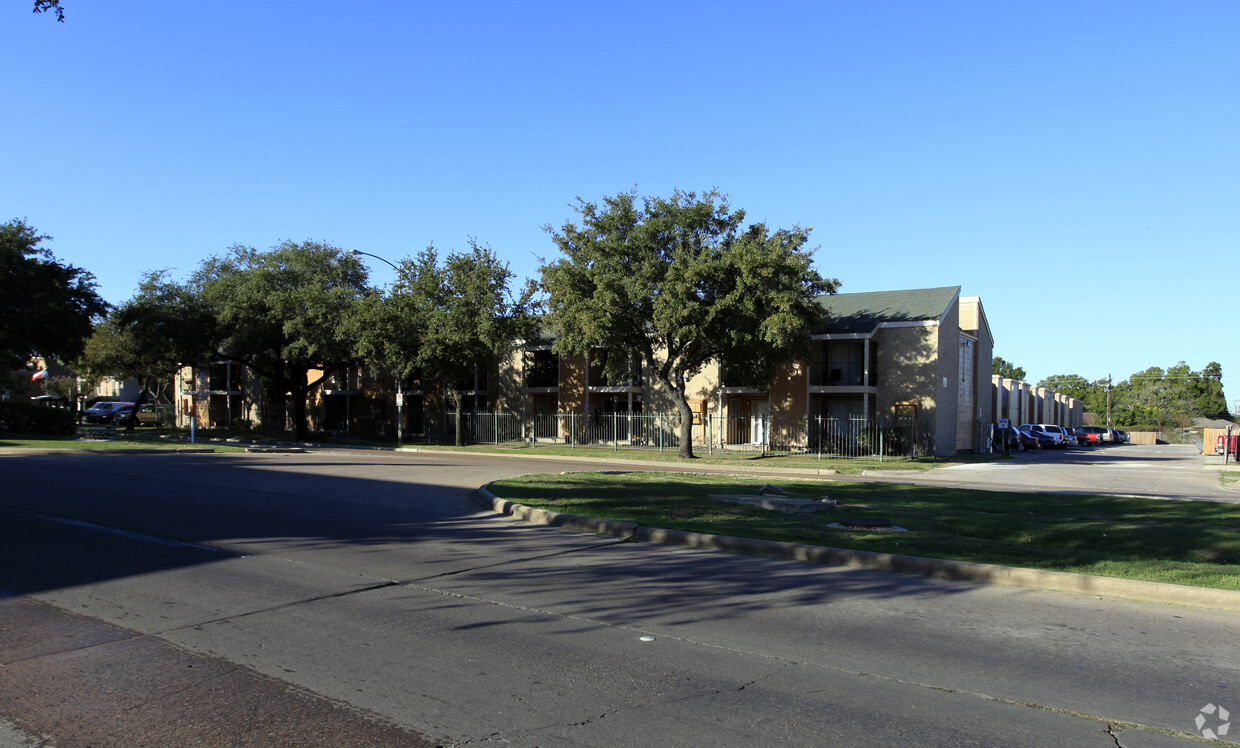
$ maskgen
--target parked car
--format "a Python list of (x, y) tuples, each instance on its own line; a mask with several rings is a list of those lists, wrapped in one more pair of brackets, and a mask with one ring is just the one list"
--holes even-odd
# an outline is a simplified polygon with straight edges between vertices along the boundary
[(1029, 449), (1048, 449), (1062, 446), (1061, 442), (1050, 434), (1040, 431), (1034, 431), (1027, 425), (1023, 425), (1012, 430), (1013, 438), (1012, 446), (1019, 451), (1025, 451)]
[(1050, 436), (1053, 440), (1054, 446), (1060, 448), (1066, 448), (1068, 444), (1068, 438), (1062, 427), (1054, 424), (1023, 424), (1020, 429), (1029, 431), (1032, 433), (1042, 433)]
[[(159, 414), (155, 409), (154, 404), (143, 404), (138, 408), (135, 426), (147, 425), (158, 426), (160, 421)], [(133, 405), (127, 405), (115, 413), (113, 417), (113, 421), (118, 424), (127, 422), (133, 410)]]
[(1100, 443), (1100, 436), (1095, 433), (1086, 432), (1082, 427), (1066, 427), (1065, 432), (1072, 441), (1078, 445), (1088, 447)]
[(1093, 435), (1097, 437), (1096, 441), (1100, 444), (1110, 443), (1112, 436), (1109, 429), (1097, 426), (1082, 426), (1080, 430)]
[(84, 413), (84, 422), (91, 424), (109, 424), (115, 422), (117, 414), (126, 409), (134, 407), (132, 402), (118, 402), (102, 401), (90, 406)]
[(71, 404), (67, 397), (52, 395), (43, 395), (37, 396), (31, 398), (31, 402), (36, 405), (59, 409), (71, 409)]
[(1115, 432), (1117, 439), (1117, 443), (1129, 443), (1129, 438), (1127, 432), (1120, 430), (1116, 430)]

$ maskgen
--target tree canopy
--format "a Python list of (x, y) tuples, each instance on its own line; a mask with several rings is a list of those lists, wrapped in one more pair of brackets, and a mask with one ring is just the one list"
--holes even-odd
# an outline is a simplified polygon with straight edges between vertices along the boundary
[(1017, 366), (1001, 357), (995, 356), (992, 360), (992, 374), (1006, 378), (1020, 381), (1024, 381), (1027, 374), (1025, 369)]
[(533, 301), (535, 289), (529, 285), (516, 295), (508, 288), (513, 275), (492, 250), (471, 239), (469, 251), (449, 253), (442, 262), (433, 246), (400, 264), (397, 281), (386, 298), (371, 298), (365, 305), (365, 323), (359, 333), (359, 350), (406, 379), (418, 372), (428, 380), (445, 383), (456, 414), (455, 444), (463, 444), (461, 389), (473, 389), (474, 372), (491, 372), (521, 342), (533, 336), (536, 325)]
[(670, 198), (644, 197), (629, 192), (606, 198), (601, 206), (578, 199), (579, 224), (567, 221), (560, 229), (546, 228), (565, 258), (543, 264), (540, 270), (547, 297), (548, 319), (559, 354), (584, 354), (595, 346), (606, 349), (605, 374), (609, 381), (628, 381), (631, 360), (640, 359), (669, 390), (680, 414), (680, 456), (692, 457), (692, 415), (686, 391), (688, 381), (710, 361), (736, 362), (751, 377), (767, 382), (777, 366), (793, 358), (807, 342), (806, 330), (822, 316), (814, 297), (836, 290), (839, 281), (823, 278), (813, 267), (813, 250), (807, 248), (809, 232), (798, 227), (771, 232), (760, 222), (741, 231), (744, 211), (731, 209), (725, 196), (714, 190), (701, 194), (677, 191)]
[(0, 225), (0, 354), (8, 366), (18, 366), (34, 355), (62, 362), (74, 360), (80, 356), (95, 321), (108, 310), (108, 306), (98, 294), (94, 276), (85, 270), (58, 262), (51, 253), (39, 245), (49, 238), (20, 220), (16, 219)]
[[(1126, 379), (1112, 384), (1110, 393), (1110, 414), (1112, 424), (1122, 427), (1145, 427), (1160, 429), (1169, 424), (1184, 426), (1194, 417), (1230, 419), (1222, 387), (1222, 366), (1213, 361), (1200, 371), (1193, 371), (1185, 362), (1181, 361), (1167, 369), (1155, 366), (1135, 373)], [(1082, 400), (1086, 411), (1102, 416), (1108, 413), (1108, 380), (1104, 379), (1089, 382), (1079, 375), (1065, 373), (1042, 380), (1039, 385)]]
[(227, 254), (207, 260), (191, 279), (191, 289), (216, 321), (217, 357), (239, 361), (262, 376), (269, 401), (280, 403), (289, 392), (296, 438), (307, 439), (306, 396), (321, 380), (309, 381), (309, 372), (347, 365), (357, 359), (355, 341), (350, 337), (351, 319), (367, 291), (367, 272), (355, 256), (323, 242), (285, 242), (264, 253), (245, 246), (233, 246)]
[(141, 283), (138, 292), (131, 300), (112, 310), (107, 319), (98, 325), (86, 345), (84, 363), (89, 371), (135, 380), (140, 384), (139, 404), (150, 391), (158, 398), (167, 395), (179, 367), (203, 362), (214, 352), (216, 343), (215, 320), (206, 305), (187, 287), (169, 280), (164, 271), (147, 273)]
[(1074, 374), (1063, 374), (1048, 377), (1038, 382), (1036, 386), (1051, 389), (1061, 394), (1084, 401), (1093, 385), (1082, 376)]

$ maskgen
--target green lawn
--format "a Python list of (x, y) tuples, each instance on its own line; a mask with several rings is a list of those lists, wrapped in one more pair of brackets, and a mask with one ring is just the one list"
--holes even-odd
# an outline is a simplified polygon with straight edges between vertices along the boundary
[[(463, 450), (469, 452), (591, 458), (606, 460), (645, 461), (684, 465), (735, 466), (749, 468), (787, 468), (819, 470), (826, 474), (856, 475), (877, 471), (926, 471), (965, 461), (985, 461), (1011, 458), (985, 455), (956, 457), (949, 461), (936, 458), (820, 458), (797, 454), (709, 453), (703, 445), (696, 446), (694, 460), (681, 460), (674, 450), (621, 450), (593, 447), (575, 447), (521, 443), (497, 444), (473, 444), (459, 448), (444, 443), (411, 441), (401, 446), (409, 449), (426, 450)], [(188, 442), (189, 431), (185, 429), (140, 427), (131, 434), (120, 428), (117, 442), (96, 443), (69, 441), (57, 446), (72, 448), (133, 448), (124, 442), (131, 440), (150, 446), (168, 441), (153, 439), (157, 434)], [(197, 429), (196, 435), (200, 441), (232, 439), (250, 445), (269, 445), (293, 441), (293, 434), (214, 429)], [(336, 437), (317, 433), (309, 441), (320, 446), (355, 446), (393, 449), (397, 446), (393, 441), (357, 438), (342, 434)], [(20, 442), (38, 442), (38, 446), (50, 447), (50, 442), (37, 436), (23, 435), (19, 438), (5, 438), (0, 434), (0, 446), (37, 446)]]
[[(709, 494), (754, 494), (762, 480), (644, 473), (619, 475), (583, 474), (525, 476), (497, 482), (490, 488), (496, 495), (526, 505), (571, 514), (639, 523), (644, 526), (853, 549), (1240, 590), (1240, 507), (1231, 504), (1170, 501), (1094, 495), (1012, 493), (841, 481), (779, 482), (788, 492), (815, 498), (826, 496), (839, 501), (838, 509), (807, 515), (788, 514), (714, 500)], [(833, 529), (826, 525), (846, 517), (880, 517), (908, 530), (904, 533)]]
[(1011, 459), (1000, 456), (972, 456), (953, 458), (949, 461), (935, 458), (889, 458), (881, 460), (874, 458), (818, 458), (803, 455), (709, 454), (704, 450), (696, 448), (694, 460), (683, 460), (672, 450), (661, 452), (654, 450), (619, 450), (593, 447), (533, 446), (526, 444), (500, 445), (470, 445), (460, 448), (442, 444), (408, 443), (404, 447), (425, 450), (464, 450), (470, 452), (575, 457), (605, 460), (624, 460), (657, 462), (682, 465), (735, 466), (748, 468), (789, 468), (831, 471), (843, 475), (857, 475), (878, 470), (897, 470), (926, 471), (966, 461), (984, 461), (996, 459)]
[(157, 449), (173, 450), (192, 446), (212, 449), (217, 452), (237, 452), (244, 451), (243, 447), (203, 444), (190, 445), (187, 441), (164, 440), (151, 438), (150, 432), (140, 432), (135, 436), (128, 435), (121, 430), (116, 437), (101, 439), (54, 437), (24, 434), (20, 435), (0, 435), (0, 449), (63, 449), (96, 450)]

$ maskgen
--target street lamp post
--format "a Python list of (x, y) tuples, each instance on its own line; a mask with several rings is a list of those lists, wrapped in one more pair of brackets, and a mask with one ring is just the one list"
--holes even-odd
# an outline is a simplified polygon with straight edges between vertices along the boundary
[[(395, 395), (397, 416), (396, 427), (396, 431), (398, 446), (403, 444), (403, 386), (400, 377), (396, 375), (395, 380)], [(386, 263), (399, 273), (399, 269), (397, 265), (386, 259), (380, 256), (354, 249), (353, 249), (348, 251), (355, 256), (367, 256), (381, 261)]]
[(354, 249), (349, 250), (350, 254), (357, 256), (362, 256), (362, 255), (374, 258), (386, 263), (399, 273), (399, 267), (390, 261), (380, 256)]

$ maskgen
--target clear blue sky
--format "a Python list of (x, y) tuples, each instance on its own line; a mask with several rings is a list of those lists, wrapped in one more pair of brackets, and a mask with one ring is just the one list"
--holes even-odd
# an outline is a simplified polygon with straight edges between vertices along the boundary
[[(450, 2), (102, 2), (66, 0), (66, 23), (33, 13), (28, 0), (9, 0), (0, 12), (3, 89), (9, 103), (0, 124), (4, 170), (0, 185), (0, 220), (21, 217), (52, 237), (55, 256), (91, 270), (111, 303), (130, 298), (144, 270), (171, 268), (179, 278), (236, 242), (264, 249), (286, 239), (313, 239), (398, 260), (433, 243), (442, 251), (464, 249), (470, 235), (494, 248), (524, 278), (556, 251), (542, 227), (567, 221), (575, 196), (594, 201), (632, 188), (651, 195), (718, 187), (754, 221), (812, 227), (819, 269), (851, 292), (954, 285), (983, 299), (1000, 356), (1026, 368), (1031, 381), (1058, 374), (1124, 378), (1151, 365), (1222, 363), (1229, 406), (1240, 402), (1240, 2), (1169, 2)], [(391, 282), (391, 269), (375, 262), (375, 284)]]

